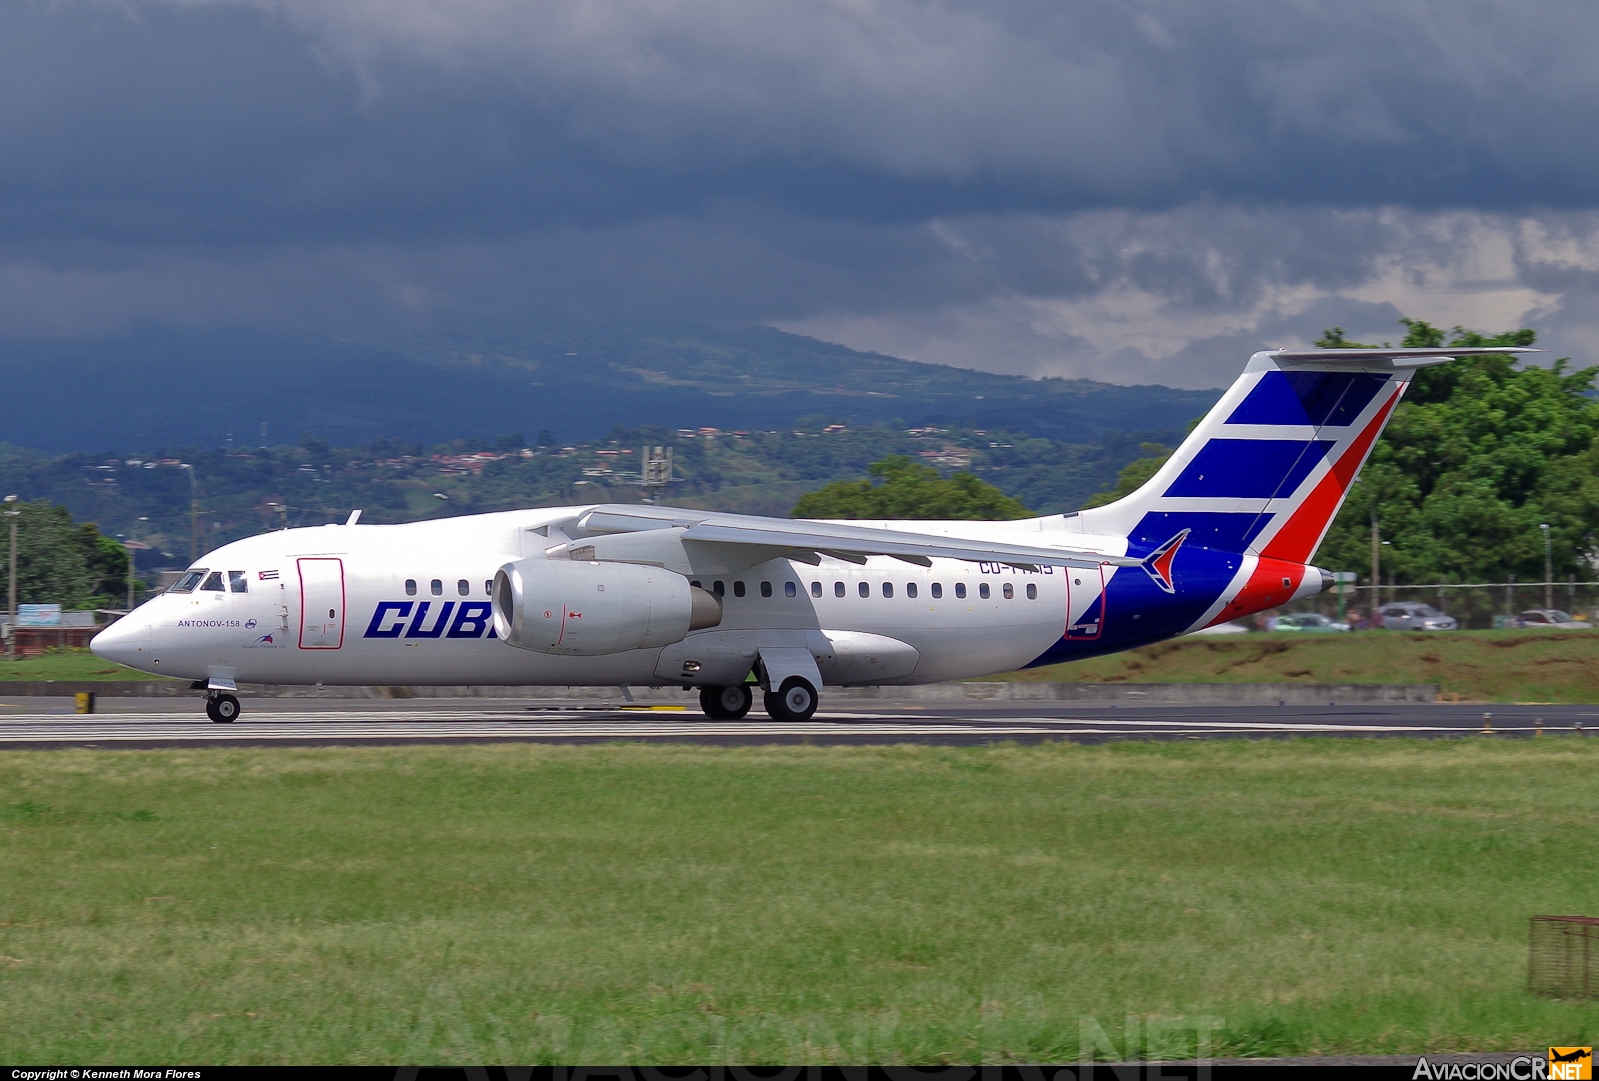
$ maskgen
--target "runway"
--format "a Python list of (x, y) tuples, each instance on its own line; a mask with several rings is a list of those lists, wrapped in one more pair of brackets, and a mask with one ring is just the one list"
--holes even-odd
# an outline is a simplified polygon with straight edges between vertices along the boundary
[(1588, 705), (1490, 705), (1424, 704), (1317, 706), (1047, 703), (898, 704), (874, 700), (871, 709), (824, 709), (806, 723), (773, 722), (757, 711), (742, 721), (712, 721), (694, 706), (520, 703), (510, 700), (375, 701), (282, 699), (246, 700), (243, 714), (235, 724), (211, 724), (195, 699), (118, 700), (94, 715), (73, 715), (70, 700), (58, 699), (0, 699), (0, 749), (43, 749), (73, 747), (291, 746), (432, 743), (659, 741), (728, 744), (794, 743), (971, 745), (1000, 742), (1278, 738), (1303, 736), (1439, 738), (1483, 734), (1485, 713), (1495, 737), (1574, 735), (1599, 727), (1599, 707)]

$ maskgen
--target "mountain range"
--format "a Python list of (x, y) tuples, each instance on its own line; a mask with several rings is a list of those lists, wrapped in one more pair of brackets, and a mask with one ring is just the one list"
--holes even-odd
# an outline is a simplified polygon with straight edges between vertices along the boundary
[(561, 440), (596, 438), (617, 425), (775, 429), (802, 421), (908, 426), (943, 423), (1017, 431), (1064, 441), (1088, 442), (1110, 432), (1179, 430), (1216, 400), (1220, 393), (1060, 379), (1037, 380), (902, 360), (766, 328), (568, 322), (555, 326), (357, 340), (259, 331), (144, 328), (112, 337), (79, 340), (0, 338), (0, 381), (6, 403), (0, 441), (47, 451), (158, 451), (164, 448), (288, 443), (310, 433), (342, 446), (384, 437), (428, 444), (455, 439), (548, 431)]

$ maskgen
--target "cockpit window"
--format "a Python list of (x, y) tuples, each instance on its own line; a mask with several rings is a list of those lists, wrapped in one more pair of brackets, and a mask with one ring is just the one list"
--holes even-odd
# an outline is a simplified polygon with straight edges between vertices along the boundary
[(225, 591), (222, 573), (221, 571), (212, 571), (200, 588), (204, 591)]
[(203, 568), (189, 571), (183, 575), (169, 588), (168, 592), (177, 593), (191, 593), (205, 577), (207, 571)]
[(234, 593), (248, 593), (248, 577), (247, 572), (240, 570), (229, 570), (228, 576), (230, 591)]

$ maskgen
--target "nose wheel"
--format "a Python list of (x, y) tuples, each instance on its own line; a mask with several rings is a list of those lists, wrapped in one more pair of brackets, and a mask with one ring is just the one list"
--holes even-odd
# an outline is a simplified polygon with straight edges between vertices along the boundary
[(217, 723), (232, 723), (239, 715), (241, 709), (239, 700), (233, 695), (224, 693), (207, 697), (205, 708), (206, 714), (211, 721)]

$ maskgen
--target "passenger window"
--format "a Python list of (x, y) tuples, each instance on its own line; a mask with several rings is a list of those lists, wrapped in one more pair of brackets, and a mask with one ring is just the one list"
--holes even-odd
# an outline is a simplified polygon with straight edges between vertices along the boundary
[(979, 597), (982, 599), (989, 599), (990, 595), (990, 588), (988, 582), (983, 582), (979, 584)]
[(941, 583), (934, 582), (931, 586), (931, 594), (934, 599), (941, 599), (943, 595), (943, 588)]
[(735, 580), (733, 584), (733, 590), (735, 597), (741, 598), (745, 596), (746, 591), (745, 584), (740, 580)]
[(433, 596), (441, 596), (443, 591), (441, 580), (435, 579), (430, 581), (430, 589)]
[(1037, 599), (1038, 594), (1037, 585), (1033, 583), (1029, 583), (1026, 587), (1026, 599), (1033, 600)]
[(696, 588), (703, 588), (701, 581), (697, 580), (692, 580), (690, 585)]
[(713, 591), (716, 596), (720, 597), (724, 597), (726, 592), (724, 582), (717, 580), (713, 582)]
[(216, 591), (221, 592), (225, 590), (221, 571), (212, 571), (200, 588), (207, 591)]
[(1002, 590), (1004, 598), (1008, 600), (1014, 599), (1014, 592), (1013, 585), (1007, 582), (1003, 585)]
[(790, 581), (785, 584), (785, 596), (789, 598), (793, 598), (797, 596), (797, 583)]
[(882, 585), (882, 595), (886, 598), (892, 598), (894, 594), (894, 585), (890, 582), (884, 582)]
[(823, 593), (823, 589), (821, 583), (818, 581), (812, 581), (810, 588), (811, 595), (816, 598), (822, 597)]
[(248, 593), (248, 577), (247, 572), (240, 570), (238, 571), (229, 571), (228, 575), (230, 591), (234, 593)]
[(458, 595), (463, 596), (470, 596), (470, 585), (467, 579), (458, 580), (457, 587)]
[(770, 598), (773, 594), (771, 583), (768, 581), (762, 581), (760, 584), (760, 595), (764, 598)]
[(914, 581), (906, 584), (906, 594), (908, 598), (915, 599), (918, 595), (918, 585)]
[(196, 569), (185, 574), (169, 588), (168, 592), (177, 593), (191, 593), (205, 577), (208, 572), (204, 569)]
[(965, 599), (967, 594), (965, 583), (955, 583), (955, 596), (959, 599)]
[(858, 584), (858, 595), (862, 598), (868, 598), (870, 595), (870, 588), (869, 583), (863, 581)]
[(493, 580), (485, 580), (485, 595), (492, 596), (493, 588)]
[(405, 582), (405, 591), (407, 596), (414, 596), (417, 592), (417, 582), (413, 579), (407, 579)]
[(843, 598), (845, 595), (845, 584), (838, 580), (834, 585), (834, 595), (838, 598)]

